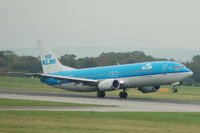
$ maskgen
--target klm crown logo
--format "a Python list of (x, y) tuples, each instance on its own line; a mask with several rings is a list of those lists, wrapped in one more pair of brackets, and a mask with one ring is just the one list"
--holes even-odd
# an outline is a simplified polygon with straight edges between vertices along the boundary
[(41, 61), (42, 65), (48, 65), (55, 64), (56, 63), (56, 59), (52, 59), (51, 60), (52, 56), (51, 54), (47, 54), (46, 56), (45, 54), (45, 60), (43, 60)]
[(53, 56), (50, 54), (49, 54), (45, 55), (46, 60), (47, 59), (49, 59)]
[(141, 68), (143, 69), (141, 70), (147, 70), (152, 69), (152, 65), (151, 64), (147, 64)]

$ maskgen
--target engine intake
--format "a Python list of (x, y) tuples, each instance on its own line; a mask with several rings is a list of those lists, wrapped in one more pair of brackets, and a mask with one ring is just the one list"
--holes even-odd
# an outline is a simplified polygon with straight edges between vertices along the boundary
[(98, 86), (99, 90), (104, 91), (108, 91), (115, 90), (120, 88), (120, 84), (118, 80), (114, 79), (107, 79), (105, 80), (104, 80), (100, 82), (99, 82)]

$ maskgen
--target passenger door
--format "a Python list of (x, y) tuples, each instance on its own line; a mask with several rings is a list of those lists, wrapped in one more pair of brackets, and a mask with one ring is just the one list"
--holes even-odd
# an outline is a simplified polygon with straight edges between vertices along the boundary
[(162, 74), (166, 75), (168, 71), (168, 64), (164, 64), (162, 67)]
[(118, 76), (118, 71), (111, 71), (110, 74), (110, 78), (117, 78)]

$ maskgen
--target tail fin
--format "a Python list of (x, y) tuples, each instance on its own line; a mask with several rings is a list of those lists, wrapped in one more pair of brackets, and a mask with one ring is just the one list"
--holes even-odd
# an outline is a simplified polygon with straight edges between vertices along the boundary
[(62, 65), (58, 59), (55, 55), (50, 48), (46, 47), (43, 43), (42, 45), (42, 40), (37, 40), (38, 42), (39, 47), (40, 51), (41, 65), (42, 65), (43, 73), (47, 74), (50, 73), (58, 72), (62, 71), (73, 70), (74, 68), (69, 67)]

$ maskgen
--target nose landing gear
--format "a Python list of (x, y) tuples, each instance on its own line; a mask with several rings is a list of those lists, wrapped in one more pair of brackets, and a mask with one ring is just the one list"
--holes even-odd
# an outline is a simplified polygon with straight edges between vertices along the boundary
[(178, 89), (174, 86), (172, 90), (173, 93), (177, 93), (178, 91)]
[(173, 93), (177, 93), (178, 91), (178, 89), (176, 87), (182, 84), (182, 82), (175, 82), (177, 83), (173, 83), (172, 86), (173, 87), (172, 90)]

